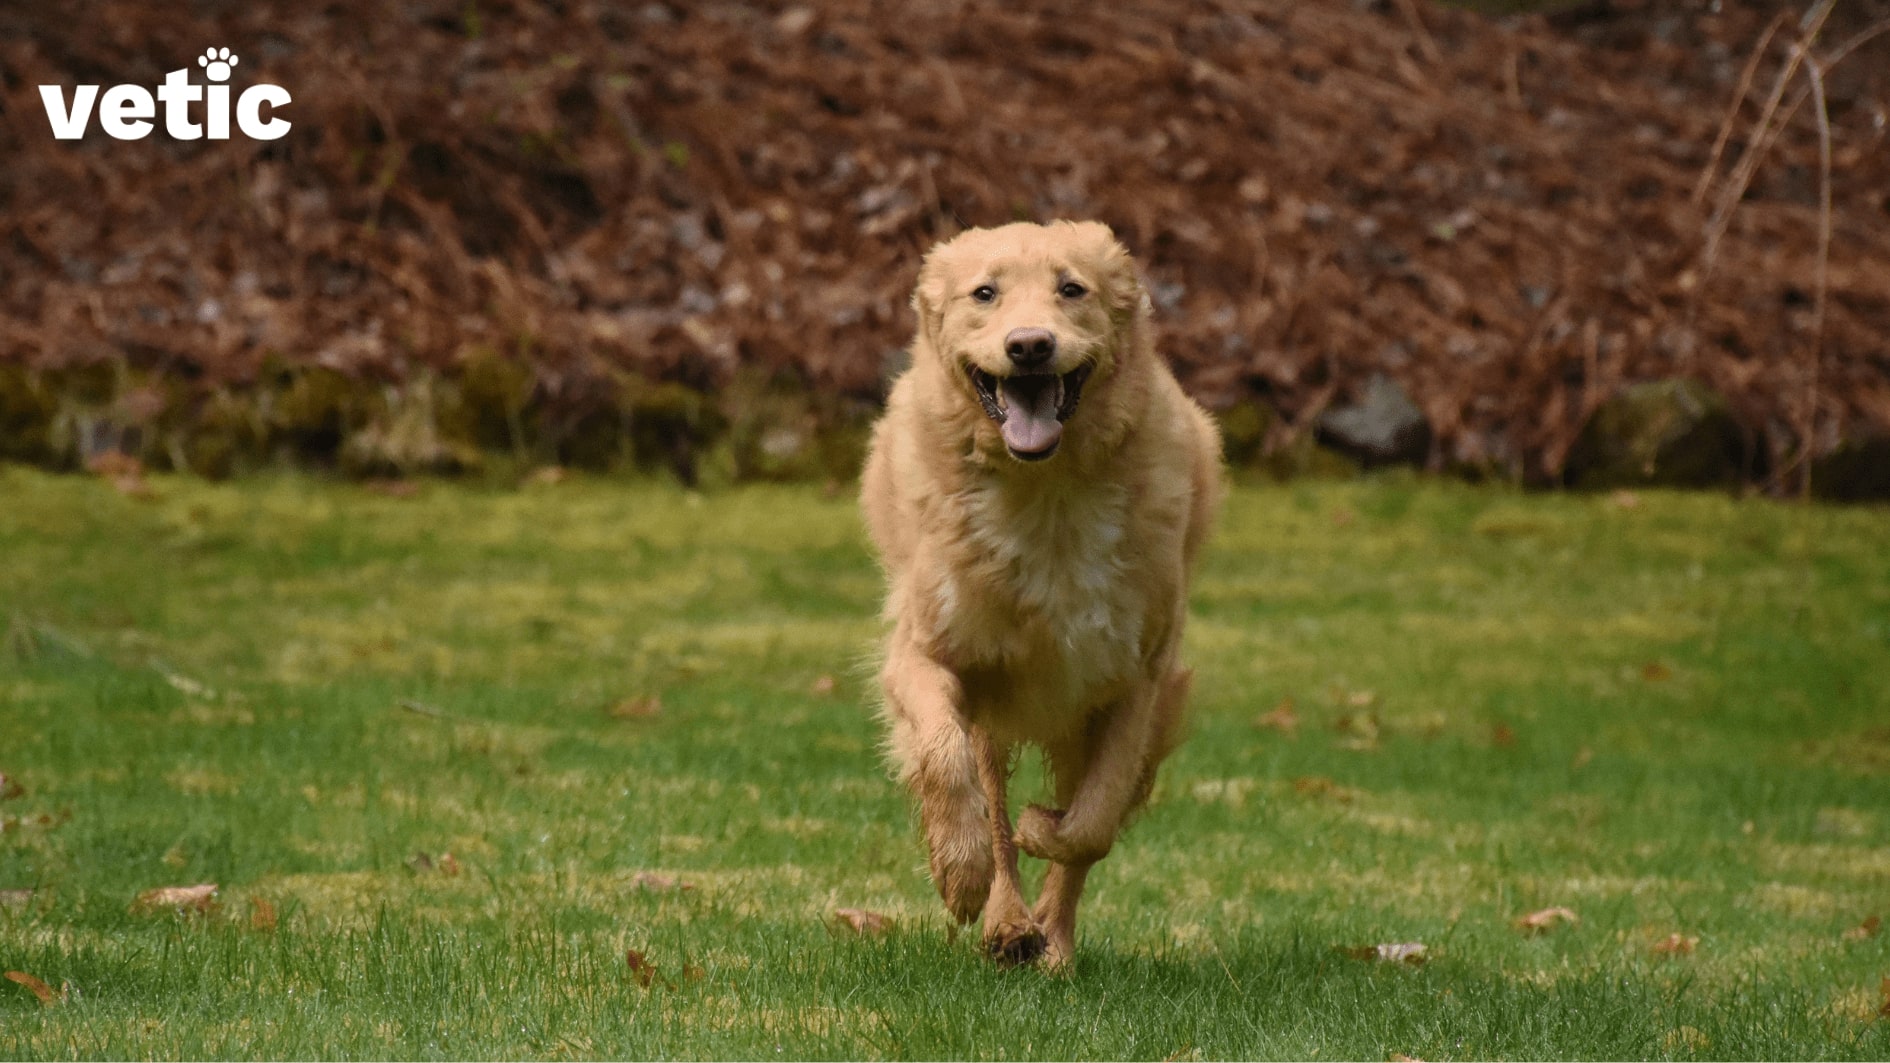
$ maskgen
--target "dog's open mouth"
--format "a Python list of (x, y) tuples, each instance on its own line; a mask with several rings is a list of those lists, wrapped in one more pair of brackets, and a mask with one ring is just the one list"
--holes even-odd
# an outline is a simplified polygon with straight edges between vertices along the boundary
[(1059, 445), (1064, 423), (1075, 411), (1084, 385), (1093, 367), (1088, 362), (1066, 373), (1026, 373), (999, 378), (974, 366), (967, 367), (973, 387), (986, 413), (998, 426), (1008, 448), (1014, 457), (1028, 461), (1042, 460), (1051, 456)]

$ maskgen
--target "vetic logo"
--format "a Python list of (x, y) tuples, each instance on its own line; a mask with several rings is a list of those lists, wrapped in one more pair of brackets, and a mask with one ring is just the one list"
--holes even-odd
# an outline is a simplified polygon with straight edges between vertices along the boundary
[[(188, 67), (171, 71), (154, 93), (137, 85), (118, 85), (105, 90), (101, 99), (98, 85), (78, 85), (68, 107), (63, 86), (45, 85), (38, 86), (55, 138), (68, 141), (83, 138), (96, 101), (100, 127), (111, 137), (122, 140), (142, 139), (152, 131), (157, 101), (164, 103), (164, 125), (169, 136), (182, 140), (230, 138), (231, 110), (229, 78), (240, 59), (227, 48), (210, 48), (196, 60), (210, 82), (206, 86), (190, 83)], [(288, 90), (274, 84), (257, 84), (243, 91), (234, 104), (235, 122), (244, 136), (260, 140), (277, 140), (288, 133), (293, 123), (277, 117), (263, 118), (263, 108), (281, 108), (292, 101)], [(190, 104), (205, 102), (202, 124), (192, 120)]]

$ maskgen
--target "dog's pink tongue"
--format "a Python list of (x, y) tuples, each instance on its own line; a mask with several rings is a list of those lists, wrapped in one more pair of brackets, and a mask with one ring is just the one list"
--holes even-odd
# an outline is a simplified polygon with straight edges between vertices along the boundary
[(1057, 417), (1057, 388), (1035, 381), (1023, 385), (1007, 380), (1001, 384), (1007, 408), (1007, 416), (1000, 428), (1007, 446), (1014, 451), (1027, 454), (1042, 452), (1056, 446), (1064, 427)]

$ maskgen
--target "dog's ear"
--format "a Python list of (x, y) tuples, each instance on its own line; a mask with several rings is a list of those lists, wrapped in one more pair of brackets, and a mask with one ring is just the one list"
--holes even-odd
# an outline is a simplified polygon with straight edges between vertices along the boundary
[(943, 308), (948, 301), (951, 272), (949, 257), (949, 241), (936, 244), (924, 257), (912, 295), (911, 305), (918, 320), (918, 331), (921, 338), (935, 348), (942, 325)]
[(1077, 223), (1076, 228), (1090, 246), (1089, 258), (1097, 264), (1112, 317), (1120, 323), (1146, 317), (1151, 312), (1151, 304), (1134, 259), (1108, 226), (1099, 222), (1088, 221)]

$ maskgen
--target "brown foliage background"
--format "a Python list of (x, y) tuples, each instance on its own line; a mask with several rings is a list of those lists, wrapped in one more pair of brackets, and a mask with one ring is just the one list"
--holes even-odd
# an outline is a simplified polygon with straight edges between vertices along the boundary
[[(1816, 329), (1820, 148), (1809, 102), (1773, 145), (1709, 264), (1701, 251), (1716, 195), (1799, 31), (1790, 20), (1759, 55), (1711, 195), (1695, 201), (1717, 133), (1776, 6), (1619, 2), (1503, 21), (1417, 2), (979, 3), (650, 4), (447, 2), (8, 4), (0, 21), (0, 453), (67, 465), (116, 448), (208, 472), (228, 471), (246, 452), (454, 468), (493, 446), (550, 461), (671, 463), (690, 476), (696, 451), (778, 408), (755, 397), (794, 392), (793, 418), (852, 426), (868, 415), (913, 326), (905, 299), (923, 248), (965, 226), (1078, 215), (1109, 221), (1146, 265), (1167, 351), (1193, 393), (1216, 410), (1256, 402), (1276, 413), (1264, 445), (1280, 450), (1379, 372), (1402, 383), (1432, 423), (1431, 464), (1557, 483), (1574, 440), (1599, 404), (1629, 382), (1690, 376), (1722, 393), (1753, 442), (1753, 474), (1778, 484), (1799, 457), (1890, 430), (1890, 37), (1877, 37), (1826, 71), (1833, 146), (1829, 299)], [(210, 45), (238, 52), (235, 88), (266, 80), (293, 92), (285, 140), (177, 141), (53, 140), (36, 86), (159, 82)], [(1841, 3), (1813, 49), (1826, 57), (1883, 16), (1882, 5)]]

